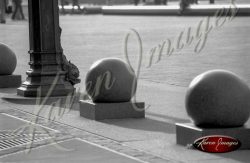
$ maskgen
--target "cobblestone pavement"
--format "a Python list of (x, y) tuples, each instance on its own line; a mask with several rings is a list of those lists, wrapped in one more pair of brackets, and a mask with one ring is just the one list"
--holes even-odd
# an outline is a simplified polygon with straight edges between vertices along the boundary
[[(146, 68), (149, 62), (150, 52), (153, 48), (157, 46), (169, 38), (175, 47), (175, 43), (180, 33), (184, 32), (183, 37), (185, 40), (187, 28), (191, 26), (191, 31), (195, 34), (199, 21), (205, 21), (204, 17), (181, 17), (169, 16), (171, 17), (161, 16), (157, 17), (151, 16), (103, 16), (101, 15), (75, 16), (66, 15), (61, 17), (61, 25), (63, 29), (62, 38), (62, 43), (64, 51), (68, 58), (80, 68), (82, 78), (84, 82), (86, 72), (92, 63), (98, 59), (105, 57), (118, 57), (124, 59), (124, 41), (125, 35), (129, 32), (131, 28), (137, 30), (141, 37), (143, 42), (143, 65), (141, 68), (141, 79), (149, 81), (181, 86), (186, 87), (195, 76), (207, 70), (214, 69), (226, 69), (234, 72), (238, 74), (250, 84), (250, 73), (247, 71), (249, 63), (249, 48), (248, 44), (250, 41), (249, 37), (246, 37), (250, 31), (249, 17), (237, 17), (230, 22), (226, 22), (221, 28), (213, 28), (208, 35), (204, 48), (200, 53), (195, 53), (194, 49), (197, 44), (197, 40), (189, 46), (184, 47), (182, 50), (175, 50), (171, 57), (163, 55), (160, 61), (155, 64), (156, 56), (151, 68)], [(27, 53), (28, 47), (28, 26), (27, 22), (13, 21), (8, 20), (7, 25), (0, 25), (0, 41), (9, 45), (17, 53), (18, 61), (18, 65), (16, 73), (25, 77), (25, 72), (28, 68), (27, 62), (29, 58)], [(131, 38), (129, 46), (129, 56), (134, 61), (134, 65), (135, 70), (137, 65), (138, 51), (138, 45), (135, 39)], [(211, 16), (210, 24), (214, 26), (215, 20)]]
[[(0, 109), (0, 113), (15, 117), (27, 121), (27, 125), (31, 125), (29, 123), (30, 121), (33, 122), (32, 119), (37, 118), (37, 122), (36, 125), (44, 126), (59, 132), (58, 132), (52, 136), (48, 135), (47, 134), (47, 138), (40, 141), (34, 142), (30, 148), (32, 150), (38, 147), (47, 145), (52, 143), (56, 143), (74, 138), (78, 138), (85, 141), (104, 147), (109, 149), (132, 157), (142, 161), (155, 163), (155, 162), (159, 163), (164, 162), (180, 162), (178, 161), (165, 159), (145, 152), (125, 145), (120, 142), (113, 140), (103, 136), (92, 133), (70, 126), (66, 124), (59, 123), (55, 121), (51, 121), (48, 123), (47, 119), (41, 117), (37, 117), (32, 114), (18, 110), (9, 108), (4, 109)], [(4, 150), (0, 150), (0, 161), (2, 157), (7, 157), (11, 154), (17, 153), (23, 151), (28, 150), (26, 144), (18, 146)], [(35, 138), (40, 135), (36, 133)], [(61, 150), (56, 148), (55, 148), (55, 150)], [(28, 126), (26, 127), (32, 127)]]

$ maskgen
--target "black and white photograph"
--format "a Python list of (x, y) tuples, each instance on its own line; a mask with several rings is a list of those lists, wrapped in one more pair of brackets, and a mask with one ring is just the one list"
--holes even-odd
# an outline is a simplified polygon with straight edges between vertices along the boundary
[(249, 163), (250, 159), (250, 1), (246, 0), (0, 0), (0, 163), (216, 163)]

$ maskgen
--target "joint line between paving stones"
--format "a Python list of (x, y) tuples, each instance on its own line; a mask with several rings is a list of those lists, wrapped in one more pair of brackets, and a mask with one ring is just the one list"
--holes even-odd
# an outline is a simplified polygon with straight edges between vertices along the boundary
[(32, 122), (18, 117), (11, 115), (7, 113), (0, 113), (2, 114), (16, 119), (29, 123), (31, 122), (32, 125), (36, 125), (43, 128), (50, 130), (52, 130), (57, 133), (59, 132), (59, 131), (52, 128), (47, 127), (39, 124), (32, 123)]
[[(108, 139), (113, 141), (117, 141), (108, 137), (106, 137), (102, 135), (97, 134), (83, 129), (73, 126), (60, 122), (56, 121), (53, 121), (53, 123), (55, 123), (59, 125), (65, 126), (77, 129), (81, 131), (88, 132), (86, 133), (92, 134), (96, 136), (97, 136)], [(41, 119), (43, 120), (47, 120), (46, 118), (40, 115), (36, 115), (26, 111), (18, 109), (19, 108), (13, 107), (10, 109), (21, 112), (25, 114), (30, 114), (28, 115), (36, 116)], [(54, 130), (56, 129), (50, 128), (48, 128)], [(29, 122), (31, 121), (25, 120)], [(42, 125), (41, 125), (42, 127), (44, 126)], [(6, 111), (8, 112), (7, 109)], [(8, 114), (7, 112), (6, 114)], [(22, 119), (21, 117), (20, 119)], [(57, 129), (56, 131), (58, 131)]]
[[(62, 143), (68, 141), (76, 139), (74, 138), (65, 138), (67, 139), (63, 140), (53, 143), (43, 144), (39, 146), (34, 147), (31, 149), (37, 149), (52, 145), (54, 145), (58, 143)], [(24, 152), (25, 152), (26, 149), (25, 149), (15, 152), (0, 156), (0, 158), (2, 158), (10, 156)]]
[[(131, 150), (137, 150), (135, 151), (140, 152), (146, 156), (146, 155), (150, 155), (159, 159), (166, 161), (172, 161), (176, 162), (178, 160), (173, 160), (169, 158), (163, 158), (160, 156), (153, 154), (151, 154), (145, 151), (139, 150), (141, 149), (136, 149), (129, 146), (125, 145), (120, 142), (113, 139), (111, 139), (107, 137), (90, 132), (73, 126), (56, 121), (52, 121), (55, 123), (65, 128), (66, 126), (71, 128), (71, 130), (74, 129), (78, 130), (86, 133), (91, 135), (89, 136), (95, 136), (109, 140), (115, 142), (116, 144), (117, 145), (123, 148), (129, 148)], [(16, 111), (20, 113), (20, 112), (24, 114), (24, 116), (27, 116), (27, 114), (34, 116), (36, 116), (35, 115), (29, 112), (25, 111), (19, 109), (14, 107), (15, 108), (11, 108), (11, 110), (5, 110), (5, 112), (3, 113), (10, 114), (11, 114), (11, 111)], [(99, 146), (101, 146), (108, 149), (115, 151), (115, 150), (111, 149), (107, 146), (95, 143), (99, 143), (97, 142), (93, 142), (94, 140), (92, 142), (88, 140), (84, 140), (85, 138), (79, 138), (79, 135), (74, 134), (71, 136), (75, 136), (75, 138), (77, 138), (81, 139), (91, 144), (92, 143), (93, 143)], [(14, 115), (19, 117), (21, 120), (23, 117), (23, 115)], [(41, 116), (38, 116), (40, 119), (44, 120), (47, 119)], [(131, 157), (141, 160), (136, 156), (130, 156)], [(129, 154), (121, 153), (121, 154), (127, 155), (129, 156)], [(120, 153), (121, 152), (116, 151), (116, 152)], [(44, 126), (42, 125), (41, 125), (42, 127)], [(101, 141), (99, 142), (100, 144), (101, 142)], [(45, 144), (48, 145), (50, 144)], [(71, 135), (70, 133), (69, 135)], [(128, 153), (130, 153), (129, 151)], [(141, 161), (143, 161), (142, 159)], [(21, 118), (20, 117), (21, 116)]]
[(101, 148), (106, 150), (120, 155), (123, 156), (127, 157), (134, 160), (138, 161), (142, 163), (149, 163), (147, 162), (134, 157), (128, 155), (117, 151), (111, 149), (101, 145), (87, 141), (81, 138), (76, 138), (79, 140), (94, 146)]

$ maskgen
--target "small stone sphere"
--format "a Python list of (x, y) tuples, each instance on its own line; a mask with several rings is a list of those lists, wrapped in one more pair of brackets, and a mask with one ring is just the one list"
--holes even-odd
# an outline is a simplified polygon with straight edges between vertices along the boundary
[(16, 55), (15, 54), (7, 45), (0, 43), (0, 75), (11, 75), (15, 70), (17, 63)]
[(202, 127), (209, 127), (207, 128), (216, 127), (238, 127), (244, 125), (249, 118), (250, 114), (250, 90), (247, 84), (235, 74), (231, 72), (223, 70), (212, 70), (201, 74), (194, 78), (188, 88), (185, 101), (187, 113), (192, 119), (195, 125)]
[(85, 83), (86, 87), (86, 91), (93, 101), (94, 102), (98, 103), (117, 102), (127, 102), (131, 100), (135, 93), (137, 84), (136, 76), (130, 65), (120, 59), (116, 58), (105, 58), (95, 62), (87, 73)]

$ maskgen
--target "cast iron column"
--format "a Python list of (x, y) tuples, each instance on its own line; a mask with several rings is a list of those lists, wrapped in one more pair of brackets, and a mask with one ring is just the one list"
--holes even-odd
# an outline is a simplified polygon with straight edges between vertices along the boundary
[[(58, 6), (58, 0), (29, 0), (29, 36), (30, 48), (29, 52), (30, 56), (30, 63), (29, 61), (30, 68), (27, 72), (28, 76), (26, 80), (17, 91), (17, 94), (22, 96), (29, 97), (36, 97), (38, 88), (41, 88), (41, 96), (46, 96), (49, 89), (53, 88), (51, 96), (63, 96), (67, 95), (72, 92), (73, 92), (74, 88), (72, 84), (65, 80), (66, 73), (62, 68), (62, 49), (60, 43), (59, 15)], [(58, 81), (57, 79), (54, 85), (53, 83), (58, 76)]]

